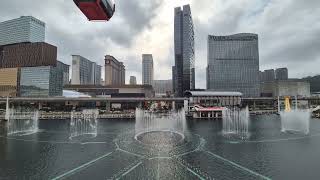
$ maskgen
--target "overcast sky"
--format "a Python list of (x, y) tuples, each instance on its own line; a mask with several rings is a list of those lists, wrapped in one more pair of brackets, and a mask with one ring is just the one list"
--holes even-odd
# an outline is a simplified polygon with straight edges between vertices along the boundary
[(104, 55), (109, 54), (124, 62), (126, 67), (127, 82), (130, 75), (137, 76), (138, 82), (141, 82), (141, 53), (153, 53), (155, 68), (155, 79), (171, 79), (171, 67), (174, 63), (173, 40), (173, 17), (174, 7), (190, 3), (195, 27), (196, 49), (196, 76), (197, 88), (205, 88), (205, 68), (207, 64), (207, 34), (218, 35), (225, 35), (242, 32), (259, 33), (260, 59), (260, 70), (279, 67), (289, 67), (289, 77), (295, 78), (311, 75), (320, 74), (320, 0), (314, 0), (184, 0), (116, 0), (116, 13), (110, 22), (89, 22), (71, 0), (10, 0), (1, 2), (0, 11), (0, 22), (24, 15), (32, 15), (46, 23), (46, 41), (58, 47), (58, 59), (71, 65), (71, 54), (79, 54), (103, 66)]

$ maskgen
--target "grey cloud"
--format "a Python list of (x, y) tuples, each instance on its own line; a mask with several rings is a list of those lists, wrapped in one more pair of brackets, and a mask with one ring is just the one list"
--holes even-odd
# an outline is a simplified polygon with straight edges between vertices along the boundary
[[(120, 45), (127, 47), (129, 47), (135, 36), (142, 32), (147, 28), (150, 27), (150, 22), (156, 14), (157, 10), (160, 6), (162, 1), (158, 0), (154, 1), (147, 1), (144, 5), (138, 0), (132, 0), (128, 1), (124, 0), (118, 0), (116, 6), (116, 13), (110, 22), (105, 27), (105, 29), (94, 29), (93, 32), (87, 32), (90, 33), (95, 33), (103, 38), (108, 38)], [(16, 18), (22, 15), (32, 15), (50, 24), (54, 24), (58, 26), (70, 26), (76, 25), (81, 26), (81, 20), (83, 22), (84, 17), (74, 4), (72, 0), (57, 0), (53, 1), (33, 0), (31, 4), (30, 1), (11, 0), (9, 1), (5, 1), (1, 3), (0, 20), (3, 21), (9, 19)], [(70, 31), (72, 31), (71, 26)]]
[(157, 14), (157, 9), (162, 5), (160, 4), (164, 1), (158, 0), (147, 1), (135, 0), (119, 0), (117, 6), (120, 12), (119, 13), (120, 16), (126, 19), (126, 23), (132, 28), (136, 30), (140, 30), (145, 26), (150, 26), (150, 22)]
[[(318, 49), (320, 45), (319, 37), (320, 27), (320, 0), (301, 1), (293, 0), (259, 0), (255, 1), (245, 0), (192, 0), (191, 6), (194, 21), (196, 44), (196, 70), (197, 88), (205, 88), (205, 71), (207, 56), (207, 34), (222, 35), (243, 32), (259, 33), (260, 53), (260, 63), (262, 68), (274, 68), (278, 66), (288, 66), (290, 75), (292, 77), (319, 73), (320, 53)], [(96, 23), (88, 22), (83, 15), (75, 6), (71, 0), (56, 0), (52, 1), (36, 0), (29, 1), (17, 0), (1, 1), (0, 14), (0, 21), (16, 18), (22, 15), (31, 15), (46, 22), (47, 26), (47, 41), (58, 46), (59, 59), (70, 64), (71, 54), (79, 54), (103, 65), (104, 54), (112, 54), (125, 63), (127, 70), (127, 77), (131, 74), (140, 75), (136, 78), (141, 79), (141, 52), (135, 52), (137, 39), (150, 30), (156, 28), (162, 29), (161, 24), (155, 21), (160, 15), (163, 20), (172, 21), (173, 17), (159, 12), (164, 5), (171, 1), (157, 0), (116, 0), (116, 12), (112, 20), (106, 23)], [(159, 67), (155, 67), (157, 74), (164, 77), (155, 77), (159, 79), (172, 76), (164, 73), (171, 71), (171, 67), (174, 62), (173, 41), (167, 43), (169, 50), (160, 53), (167, 57), (153, 57)], [(204, 22), (198, 14), (202, 13), (206, 18)], [(155, 38), (159, 38), (162, 34), (154, 34)], [(154, 44), (146, 44), (150, 47)]]
[[(202, 24), (200, 20), (195, 16), (194, 17), (196, 36), (196, 63), (198, 67), (197, 74), (199, 80), (205, 77), (205, 72), (203, 68), (206, 66), (207, 40), (207, 34), (213, 34), (217, 35), (230, 34), (240, 32), (250, 32), (259, 34), (260, 54), (260, 63), (262, 68), (275, 68), (281, 66), (285, 66), (289, 67), (290, 77), (297, 77), (308, 74), (315, 74), (319, 73), (318, 67), (319, 65), (320, 53), (319, 49), (320, 45), (319, 37), (320, 27), (320, 1), (316, 0), (307, 1), (300, 1), (290, 0), (286, 1), (274, 0), (261, 0), (257, 7), (257, 12), (254, 6), (237, 6), (237, 3), (245, 1), (235, 1), (229, 5), (229, 7), (219, 12), (219, 16), (215, 16), (208, 14), (209, 24)], [(200, 9), (193, 9), (193, 14)], [(301, 68), (301, 64), (302, 65), (308, 69)], [(198, 86), (203, 87), (203, 85), (197, 84)], [(296, 68), (298, 65), (300, 68)]]

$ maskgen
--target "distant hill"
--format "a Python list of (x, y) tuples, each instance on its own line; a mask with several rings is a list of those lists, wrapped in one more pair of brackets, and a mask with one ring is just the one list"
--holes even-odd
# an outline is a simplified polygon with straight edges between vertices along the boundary
[(318, 75), (311, 77), (311, 76), (303, 78), (301, 79), (308, 81), (310, 84), (311, 92), (320, 92), (320, 75)]

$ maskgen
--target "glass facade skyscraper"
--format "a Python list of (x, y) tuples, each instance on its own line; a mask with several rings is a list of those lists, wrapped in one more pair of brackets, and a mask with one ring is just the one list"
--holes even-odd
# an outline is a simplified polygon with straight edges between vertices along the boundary
[(22, 17), (6, 21), (0, 23), (0, 45), (15, 44), (15, 43), (28, 42), (44, 42), (45, 40), (45, 23), (31, 16), (20, 16)]
[(222, 91), (234, 91), (241, 92), (246, 97), (256, 97), (260, 96), (259, 73), (259, 58), (258, 35), (256, 34), (240, 33), (242, 34), (238, 34), (227, 36), (208, 36), (208, 56), (207, 79), (207, 89), (211, 90)]
[(152, 54), (143, 54), (142, 57), (142, 84), (152, 85), (154, 80), (154, 69), (153, 58)]
[(71, 84), (69, 82), (69, 71), (70, 65), (65, 64), (59, 61), (58, 60), (57, 65), (58, 69), (62, 70), (63, 74), (63, 85)]
[(39, 97), (58, 96), (62, 96), (63, 88), (63, 71), (62, 66), (57, 65), (56, 67), (52, 66), (29, 67), (25, 67), (21, 68), (20, 87), (20, 96), (23, 97)]
[(183, 5), (183, 9), (180, 7), (176, 7), (174, 11), (175, 16), (174, 19), (174, 38), (175, 60), (175, 65), (172, 71), (173, 76), (173, 80), (174, 92), (176, 96), (183, 96), (183, 92), (191, 89), (195, 89), (195, 61), (194, 38), (194, 30), (192, 17), (190, 5)]

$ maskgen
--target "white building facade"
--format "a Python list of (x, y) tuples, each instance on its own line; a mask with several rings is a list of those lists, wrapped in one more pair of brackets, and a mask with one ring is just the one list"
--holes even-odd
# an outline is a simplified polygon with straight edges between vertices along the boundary
[(71, 84), (76, 85), (100, 85), (101, 81), (101, 66), (97, 65), (96, 63), (89, 60), (79, 55), (72, 55), (72, 73)]

